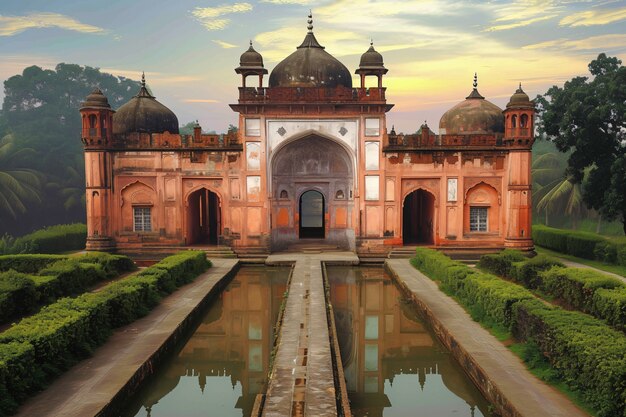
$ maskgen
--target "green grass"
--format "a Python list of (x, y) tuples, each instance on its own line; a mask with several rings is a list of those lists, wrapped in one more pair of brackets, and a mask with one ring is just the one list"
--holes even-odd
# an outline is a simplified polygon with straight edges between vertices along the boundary
[(575, 404), (589, 414), (594, 416), (595, 412), (583, 399), (579, 392), (571, 389), (560, 379), (554, 369), (546, 359), (539, 353), (539, 349), (534, 343), (529, 342), (525, 343), (516, 343), (507, 347), (525, 363), (529, 371), (535, 376), (541, 380), (552, 386), (565, 395)]
[(626, 266), (617, 265), (613, 264), (608, 264), (600, 261), (584, 259), (554, 251), (539, 246), (535, 246), (535, 249), (538, 254), (542, 254), (575, 262), (589, 266), (606, 272), (610, 272), (621, 276), (626, 278)]

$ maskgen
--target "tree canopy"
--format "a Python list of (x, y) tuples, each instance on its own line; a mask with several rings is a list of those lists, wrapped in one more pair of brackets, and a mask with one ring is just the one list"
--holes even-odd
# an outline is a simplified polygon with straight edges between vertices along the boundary
[[(11, 196), (0, 203), (0, 233), (23, 234), (47, 225), (85, 220), (84, 194), (85, 188), (83, 151), (80, 139), (81, 123), (79, 109), (86, 96), (97, 86), (102, 90), (114, 109), (129, 100), (139, 89), (139, 82), (105, 73), (92, 67), (61, 63), (53, 71), (33, 66), (24, 69), (21, 75), (15, 75), (4, 82), (5, 96), (0, 117), (0, 159), (5, 162), (0, 170), (0, 193)], [(12, 190), (12, 194), (7, 194), (3, 190)], [(15, 221), (16, 214), (20, 214), (19, 221)]]
[(622, 66), (619, 59), (601, 54), (588, 65), (591, 77), (576, 77), (566, 82), (563, 87), (554, 86), (547, 91), (545, 95), (537, 98), (539, 114), (538, 128), (540, 133), (544, 134), (554, 142), (560, 151), (570, 151), (568, 160), (567, 177), (573, 184), (582, 184), (582, 196), (588, 207), (599, 211), (606, 220), (620, 220), (626, 234), (626, 67)]

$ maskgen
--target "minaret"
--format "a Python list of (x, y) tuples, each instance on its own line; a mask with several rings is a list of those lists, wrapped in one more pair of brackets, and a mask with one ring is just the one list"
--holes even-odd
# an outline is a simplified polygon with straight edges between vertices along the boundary
[(533, 250), (532, 233), (531, 167), (532, 159), (531, 150), (534, 140), (534, 127), (535, 105), (523, 90), (520, 83), (519, 87), (512, 96), (504, 111), (505, 123), (505, 134), (503, 140), (505, 145), (509, 148), (508, 169), (507, 224), (505, 243), (506, 247), (524, 250)]
[(242, 75), (242, 87), (246, 89), (246, 80), (247, 76), (252, 75), (258, 76), (260, 89), (263, 85), (263, 76), (269, 72), (264, 67), (262, 55), (255, 50), (250, 39), (250, 45), (247, 51), (242, 54), (240, 58), (240, 66), (234, 70), (236, 73)]
[(382, 78), (388, 71), (384, 66), (383, 58), (381, 54), (374, 49), (373, 40), (371, 40), (369, 49), (361, 56), (359, 68), (354, 72), (358, 75), (360, 75), (361, 84), (361, 88), (365, 88), (365, 76), (376, 76), (378, 81), (378, 88), (382, 88)]
[(110, 224), (111, 184), (111, 158), (108, 150), (111, 145), (112, 133), (112, 117), (114, 112), (111, 108), (106, 97), (97, 87), (92, 93), (88, 95), (80, 110), (82, 121), (82, 135), (81, 139), (84, 145), (85, 151), (86, 195), (87, 227), (87, 250), (109, 251), (114, 249), (114, 242), (111, 236)]

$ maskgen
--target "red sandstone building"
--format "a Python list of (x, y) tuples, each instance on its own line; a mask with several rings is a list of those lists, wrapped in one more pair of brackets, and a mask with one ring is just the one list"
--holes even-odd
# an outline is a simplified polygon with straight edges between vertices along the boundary
[[(139, 93), (115, 112), (99, 89), (88, 96), (81, 109), (87, 184), (88, 250), (132, 250), (201, 244), (231, 246), (236, 252), (282, 250), (304, 239), (316, 239), (347, 249), (361, 251), (386, 251), (395, 246), (422, 244), (445, 248), (532, 248), (530, 170), (535, 108), (520, 86), (503, 110), (486, 100), (477, 90), (477, 82), (467, 98), (446, 112), (440, 120), (438, 136), (424, 124), (415, 135), (403, 135), (387, 129), (386, 114), (394, 106), (386, 101), (383, 58), (372, 46), (362, 56), (358, 70), (360, 85), (353, 89), (350, 71), (322, 47), (314, 36), (310, 19), (309, 29), (301, 45), (271, 71), (268, 86), (264, 86), (265, 69), (261, 55), (249, 46), (235, 71), (242, 76), (238, 102), (230, 107), (239, 114), (239, 129), (223, 135), (206, 135), (198, 125), (192, 135), (180, 135), (177, 117), (149, 93), (143, 81)], [(377, 77), (377, 87), (366, 88), (365, 77)]]

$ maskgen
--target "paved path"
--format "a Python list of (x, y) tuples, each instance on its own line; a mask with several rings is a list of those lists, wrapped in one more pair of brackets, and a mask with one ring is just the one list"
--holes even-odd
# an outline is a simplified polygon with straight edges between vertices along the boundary
[[(516, 356), (486, 330), (472, 320), (465, 310), (452, 299), (439, 290), (436, 283), (417, 270), (405, 259), (388, 259), (385, 264), (394, 277), (409, 291), (413, 294), (419, 307), (432, 322), (434, 330), (457, 359), (469, 366), (471, 377), (484, 379), (479, 385), (481, 389), (486, 388), (503, 406), (506, 411), (501, 414), (522, 417), (550, 416), (555, 417), (589, 417), (562, 394), (532, 375), (518, 357)], [(487, 395), (492, 403), (494, 399)]]
[(88, 417), (97, 415), (110, 401), (135, 375), (146, 361), (151, 358), (220, 280), (233, 271), (238, 263), (238, 259), (211, 259), (213, 266), (190, 284), (186, 285), (167, 297), (145, 317), (115, 331), (106, 344), (97, 349), (92, 357), (80, 362), (65, 373), (43, 392), (27, 401), (18, 411), (17, 417), (42, 417), (46, 416), (63, 417)]
[(321, 262), (348, 264), (358, 264), (358, 257), (352, 252), (332, 252), (331, 253), (309, 254), (288, 253), (271, 255), (266, 260), (267, 265), (295, 264), (288, 293), (279, 343), (275, 358), (273, 372), (269, 383), (262, 415), (268, 417), (305, 416), (314, 417), (336, 417), (337, 413), (333, 372)]

